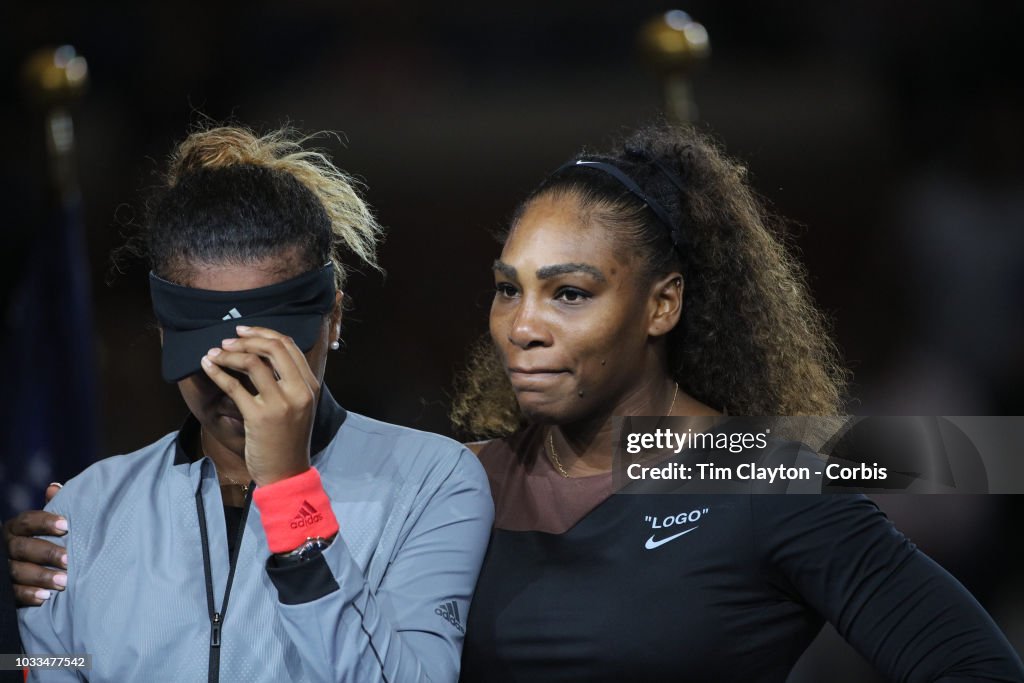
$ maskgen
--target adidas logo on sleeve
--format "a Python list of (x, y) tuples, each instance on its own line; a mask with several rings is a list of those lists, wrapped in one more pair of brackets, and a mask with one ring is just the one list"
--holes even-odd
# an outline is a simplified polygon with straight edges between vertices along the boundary
[(435, 609), (435, 613), (443, 618), (450, 623), (461, 633), (465, 633), (464, 628), (461, 622), (457, 603), (453, 600), (441, 604)]

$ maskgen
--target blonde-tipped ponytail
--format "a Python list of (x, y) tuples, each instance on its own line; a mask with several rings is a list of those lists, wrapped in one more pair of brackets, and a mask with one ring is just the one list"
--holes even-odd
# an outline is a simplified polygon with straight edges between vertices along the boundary
[(162, 183), (147, 206), (147, 221), (115, 258), (126, 254), (148, 258), (153, 269), (173, 279), (188, 278), (189, 264), (204, 263), (246, 262), (273, 256), (275, 250), (293, 248), (302, 254), (302, 267), (313, 268), (330, 259), (336, 266), (339, 287), (344, 284), (346, 272), (340, 257), (346, 251), (356, 260), (380, 272), (376, 251), (384, 232), (360, 194), (360, 182), (334, 165), (321, 151), (306, 146), (318, 136), (303, 135), (288, 126), (262, 135), (242, 126), (207, 126), (193, 132), (172, 151)]

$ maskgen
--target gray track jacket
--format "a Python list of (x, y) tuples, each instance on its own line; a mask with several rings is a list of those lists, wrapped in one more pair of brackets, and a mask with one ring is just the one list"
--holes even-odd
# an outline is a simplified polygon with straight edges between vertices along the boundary
[[(446, 438), (376, 421), (341, 409), (324, 388), (314, 428), (312, 452), (341, 531), (319, 558), (283, 567), (270, 558), (257, 507), (250, 508), (239, 548), (237, 567), (221, 631), (220, 681), (344, 681), (401, 683), (457, 680), (465, 620), (491, 527), (493, 511), (486, 476), (473, 454)], [(229, 567), (226, 524), (216, 470), (209, 459), (190, 462), (182, 445), (195, 437), (199, 425), (191, 418), (183, 428), (134, 453), (101, 460), (70, 481), (46, 508), (68, 518), (69, 587), (39, 608), (20, 609), (19, 621), (28, 654), (92, 654), (91, 671), (32, 670), (32, 680), (153, 681), (206, 681), (212, 647), (195, 492), (201, 487), (206, 512), (215, 604), (221, 608)]]

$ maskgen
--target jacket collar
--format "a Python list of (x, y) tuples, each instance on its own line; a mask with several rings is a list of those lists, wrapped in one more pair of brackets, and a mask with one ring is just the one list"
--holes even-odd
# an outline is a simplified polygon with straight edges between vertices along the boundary
[[(311, 457), (315, 456), (326, 448), (328, 444), (332, 441), (347, 417), (347, 411), (336, 402), (326, 385), (322, 385), (312, 432), (310, 452)], [(175, 450), (174, 465), (189, 464), (193, 460), (189, 453), (199, 454), (198, 446), (200, 430), (200, 423), (192, 414), (188, 414), (175, 440)]]

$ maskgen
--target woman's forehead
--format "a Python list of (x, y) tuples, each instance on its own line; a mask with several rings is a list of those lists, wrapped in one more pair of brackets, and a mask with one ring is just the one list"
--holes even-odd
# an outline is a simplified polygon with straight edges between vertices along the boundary
[(198, 261), (183, 259), (173, 265), (173, 270), (180, 275), (173, 280), (179, 284), (193, 288), (217, 291), (239, 291), (272, 285), (301, 275), (307, 268), (297, 247), (285, 247), (277, 253), (249, 260)]
[(284, 267), (280, 260), (270, 258), (247, 263), (193, 264), (189, 266), (187, 287), (217, 291), (239, 291), (255, 289), (279, 283), (301, 274), (291, 267)]
[(529, 204), (511, 231), (503, 249), (501, 260), (516, 267), (525, 266), (539, 268), (566, 263), (588, 263), (604, 270), (611, 268), (618, 269), (624, 267), (628, 260), (607, 229), (593, 221), (588, 221), (581, 211), (578, 202), (570, 198), (558, 198), (540, 197)]

